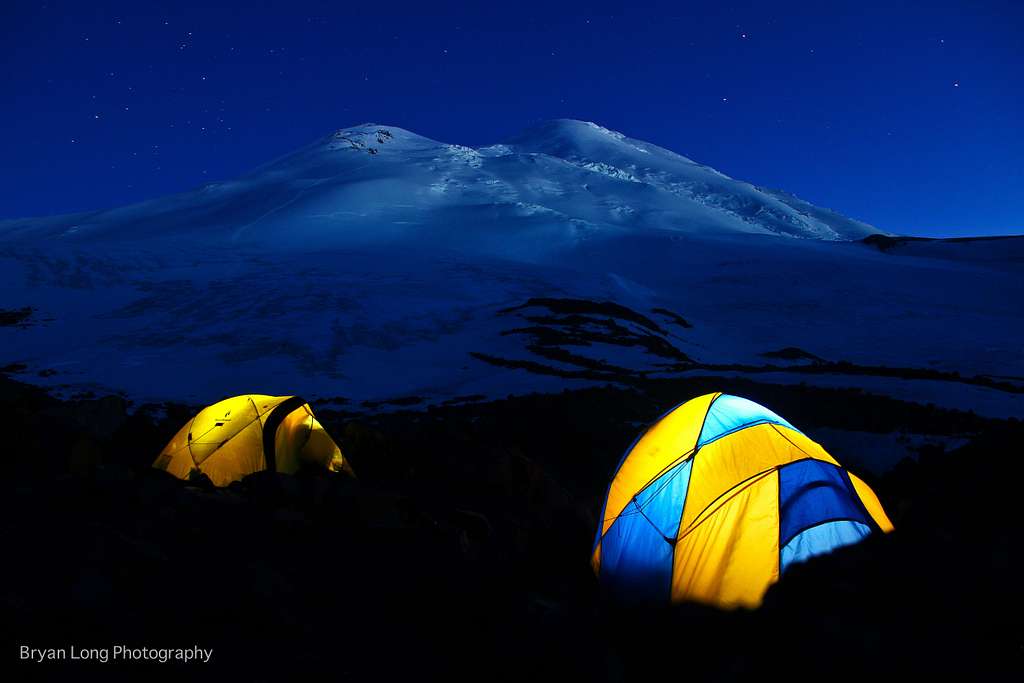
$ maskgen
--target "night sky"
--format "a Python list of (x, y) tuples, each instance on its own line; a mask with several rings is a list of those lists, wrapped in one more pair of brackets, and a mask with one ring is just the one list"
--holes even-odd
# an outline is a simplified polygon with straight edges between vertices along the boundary
[(679, 152), (737, 178), (784, 190), (892, 232), (933, 236), (1024, 233), (1024, 2), (874, 3), (805, 2), (715, 3), (433, 3), (262, 2), (22, 2), (0, 1), (0, 84), (3, 94), (0, 217), (20, 217), (111, 207), (231, 178), (339, 128), (367, 122), (395, 125), (446, 142), (474, 145), (496, 142), (540, 120), (567, 117), (589, 120)]

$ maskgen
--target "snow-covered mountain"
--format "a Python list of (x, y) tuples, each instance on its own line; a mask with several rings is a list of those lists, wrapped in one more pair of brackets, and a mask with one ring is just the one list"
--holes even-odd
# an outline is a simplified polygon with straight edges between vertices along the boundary
[(343, 246), (421, 241), (509, 255), (542, 257), (595, 236), (649, 230), (691, 233), (759, 233), (823, 239), (857, 239), (877, 231), (870, 226), (815, 207), (790, 196), (757, 188), (659, 147), (631, 139), (591, 123), (559, 119), (533, 128), (502, 144), (473, 148), (437, 142), (396, 127), (370, 124), (342, 130), (234, 181), (209, 184), (195, 191), (117, 209), (49, 219), (14, 221), (0, 227), (9, 238), (24, 233), (76, 242), (115, 238), (132, 240), (200, 235), (202, 239), (271, 244), (276, 248)]
[(1014, 239), (941, 247), (893, 246), (872, 227), (782, 193), (738, 181), (669, 151), (586, 122), (562, 120), (542, 124), (499, 144), (475, 148), (437, 142), (395, 127), (371, 124), (344, 129), (237, 179), (122, 208), (64, 216), (0, 222), (1, 363), (28, 380), (71, 391), (87, 388), (124, 392), (139, 400), (205, 401), (242, 392), (301, 393), (310, 398), (344, 397), (352, 401), (443, 401), (683, 373), (752, 374), (762, 379), (864, 386), (920, 400), (959, 402), (1000, 415), (1019, 410), (1021, 393), (1006, 387), (1024, 376), (1021, 245)]

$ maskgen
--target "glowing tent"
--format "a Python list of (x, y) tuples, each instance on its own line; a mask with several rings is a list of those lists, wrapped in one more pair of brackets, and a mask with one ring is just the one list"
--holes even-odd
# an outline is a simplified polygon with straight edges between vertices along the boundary
[(744, 398), (718, 393), (697, 397), (671, 410), (645, 431), (629, 448), (611, 479), (592, 556), (593, 569), (612, 594), (629, 601), (698, 601), (724, 607), (759, 605), (767, 588), (794, 563), (858, 541), (875, 530), (890, 532), (893, 527), (873, 491), (862, 481), (842, 468), (823, 448), (773, 412)]
[(223, 400), (202, 410), (179, 430), (153, 463), (153, 467), (165, 470), (182, 479), (187, 479), (199, 473), (206, 474), (216, 486), (224, 486), (254, 472), (265, 470), (294, 474), (301, 466), (311, 466), (353, 474), (337, 445), (315, 418), (309, 405), (299, 397), (279, 397), (260, 395), (244, 395)]

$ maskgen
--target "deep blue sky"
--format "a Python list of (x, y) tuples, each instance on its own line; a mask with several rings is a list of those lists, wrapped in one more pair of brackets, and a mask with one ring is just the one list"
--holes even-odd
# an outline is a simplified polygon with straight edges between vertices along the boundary
[(0, 2), (0, 130), (0, 218), (111, 207), (232, 177), (338, 128), (369, 121), (395, 125), (444, 141), (473, 145), (497, 141), (539, 120), (561, 117), (586, 119), (669, 148), (738, 178), (787, 191), (897, 233), (935, 235), (1024, 233), (1024, 2), (871, 3), (811, 2), (711, 3), (432, 3), (262, 2)]

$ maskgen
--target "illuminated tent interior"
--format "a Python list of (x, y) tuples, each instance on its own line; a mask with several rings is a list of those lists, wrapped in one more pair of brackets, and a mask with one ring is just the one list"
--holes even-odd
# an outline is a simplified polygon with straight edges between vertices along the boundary
[(628, 449), (609, 484), (591, 562), (603, 585), (614, 597), (631, 602), (701, 602), (722, 607), (759, 606), (766, 591), (793, 564), (856, 542), (875, 531), (888, 532), (893, 528), (876, 495), (864, 482), (841, 467), (823, 448), (775, 413), (744, 398), (718, 393), (697, 397), (674, 408), (647, 429)]
[(204, 474), (217, 486), (224, 486), (255, 472), (269, 470), (284, 473), (294, 473), (303, 467), (312, 467), (354, 475), (341, 450), (315, 417), (310, 406), (300, 397), (254, 395), (238, 396), (221, 401), (205, 408), (183, 426), (154, 461), (153, 467), (167, 471), (182, 479), (190, 479)]

